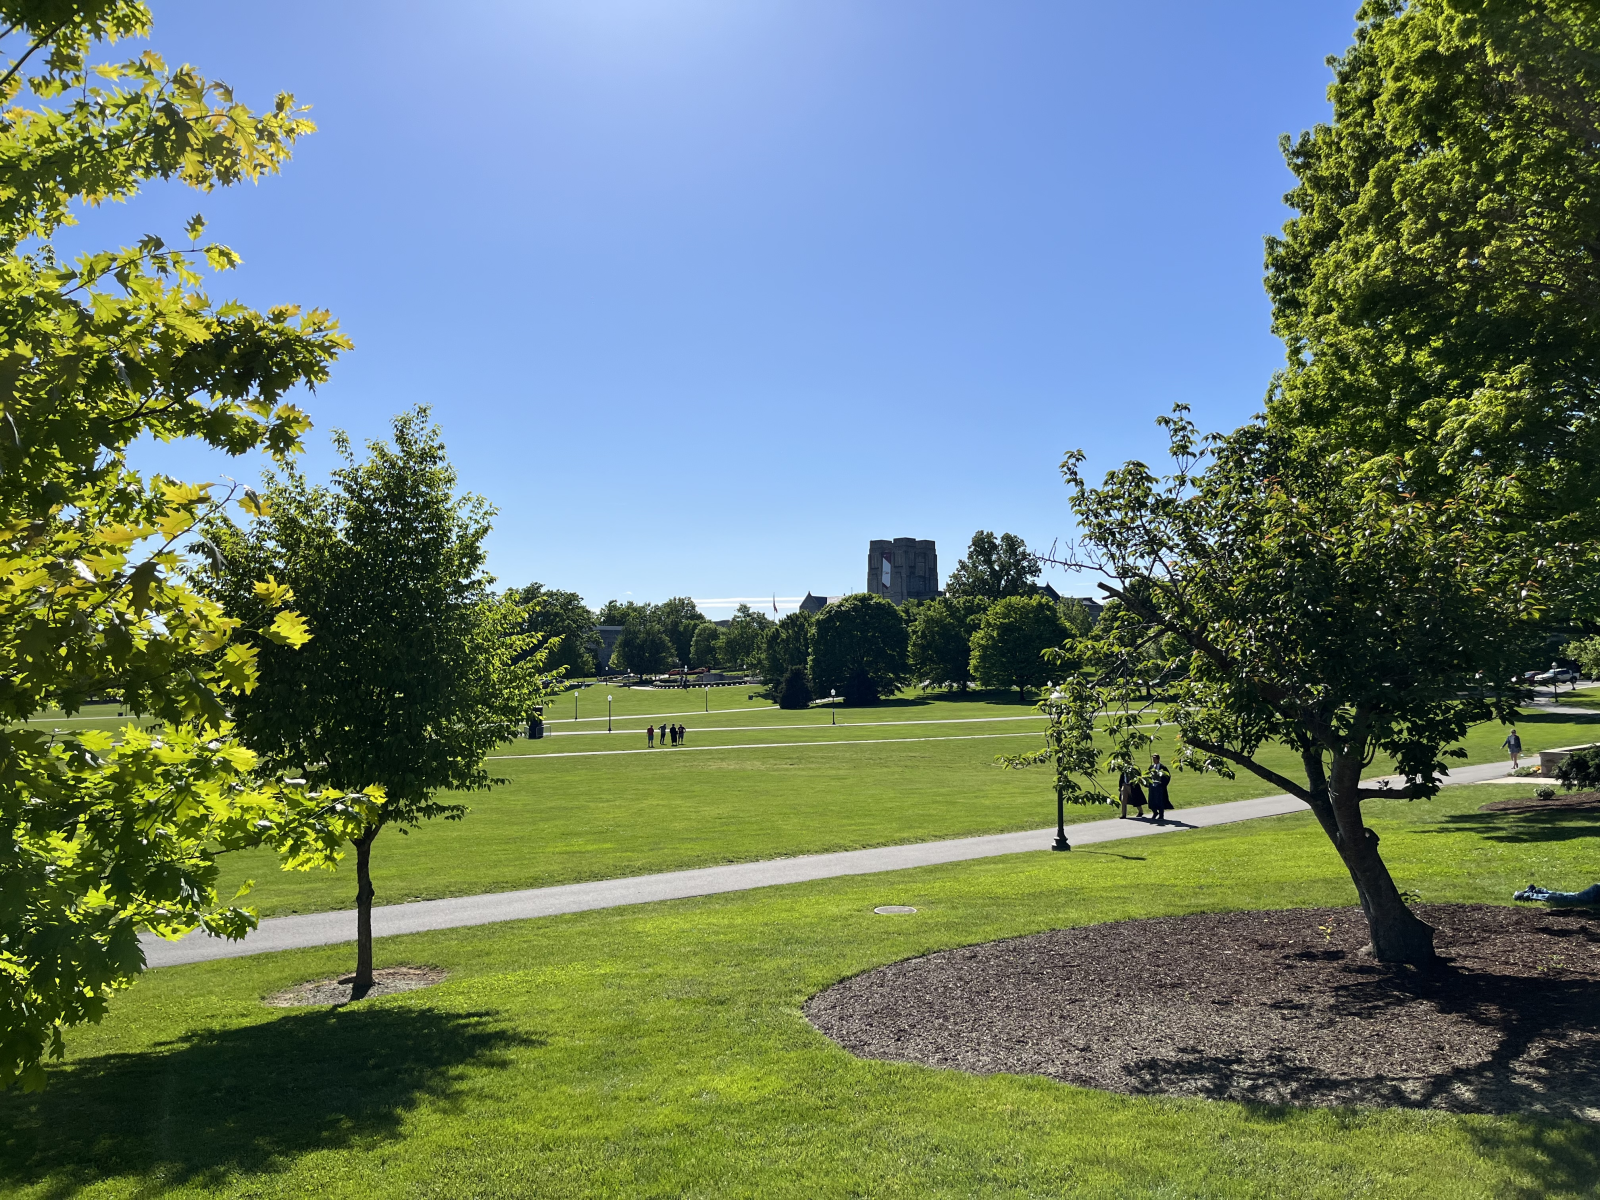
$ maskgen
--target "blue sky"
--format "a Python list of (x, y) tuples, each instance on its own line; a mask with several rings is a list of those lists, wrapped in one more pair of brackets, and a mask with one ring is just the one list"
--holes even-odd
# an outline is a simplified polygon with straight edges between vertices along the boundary
[[(329, 429), (381, 437), (393, 412), (431, 403), (464, 484), (499, 506), (490, 565), (505, 585), (540, 580), (588, 598), (747, 597), (861, 590), (871, 537), (936, 538), (946, 575), (975, 529), (1010, 530), (1043, 547), (1072, 529), (1057, 466), (1065, 450), (1082, 446), (1095, 470), (1160, 452), (1153, 417), (1184, 399), (1206, 427), (1232, 427), (1256, 411), (1280, 356), (1261, 286), (1261, 237), (1282, 225), (1288, 177), (1276, 140), (1326, 117), (1327, 56), (1349, 43), (1354, 1), (1084, 4), (1062, 0), (591, 0), (231, 4), (155, 0), (155, 48), (234, 84), (242, 101), (264, 106), (279, 88), (310, 104), (319, 127), (281, 177), (211, 197), (162, 188), (86, 223), (95, 244), (178, 228), (198, 208), (246, 261), (213, 295), (331, 307), (357, 345), (307, 405), (316, 423), (305, 466), (327, 470)], [(143, 447), (141, 464), (193, 477), (255, 479), (260, 464)]]

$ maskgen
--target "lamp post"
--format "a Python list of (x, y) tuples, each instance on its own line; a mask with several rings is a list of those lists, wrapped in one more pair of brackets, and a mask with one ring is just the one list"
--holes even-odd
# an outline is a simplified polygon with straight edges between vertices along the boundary
[(830, 688), (830, 714), (832, 718), (831, 724), (836, 726), (836, 708), (834, 700), (836, 696), (836, 689)]
[(708, 682), (705, 686), (705, 712), (709, 714), (709, 702), (710, 686)]
[(607, 697), (608, 709), (608, 733), (612, 731), (612, 697), (609, 693)]
[(574, 721), (578, 721), (578, 704), (579, 692), (583, 689), (581, 684), (574, 689)]
[(1052, 740), (1056, 754), (1056, 771), (1055, 788), (1056, 792), (1058, 824), (1056, 837), (1051, 849), (1055, 851), (1070, 851), (1071, 847), (1066, 835), (1064, 824), (1064, 795), (1061, 777), (1063, 753), (1061, 743), (1060, 723), (1062, 715), (1061, 704), (1062, 694), (1058, 688), (1051, 691), (1049, 707), (1050, 717), (1052, 725)]

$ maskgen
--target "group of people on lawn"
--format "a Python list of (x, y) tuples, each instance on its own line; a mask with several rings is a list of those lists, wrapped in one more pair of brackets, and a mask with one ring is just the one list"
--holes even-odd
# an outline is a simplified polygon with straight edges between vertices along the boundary
[(1119, 793), (1121, 804), (1120, 820), (1127, 818), (1129, 807), (1135, 807), (1138, 818), (1145, 818), (1144, 808), (1148, 802), (1155, 824), (1167, 824), (1167, 814), (1174, 806), (1169, 797), (1170, 770), (1162, 764), (1159, 754), (1153, 754), (1150, 768), (1142, 777), (1148, 785), (1148, 800), (1138, 771), (1132, 768), (1124, 769), (1121, 775)]
[(660, 745), (667, 746), (676, 746), (682, 744), (686, 734), (686, 729), (683, 725), (662, 725), (659, 730), (654, 726), (648, 726), (646, 731), (647, 737), (647, 747), (654, 748), (659, 731)]

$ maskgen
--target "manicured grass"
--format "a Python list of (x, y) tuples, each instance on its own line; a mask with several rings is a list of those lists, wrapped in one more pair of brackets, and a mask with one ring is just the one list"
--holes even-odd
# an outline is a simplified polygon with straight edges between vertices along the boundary
[[(883, 1197), (1017, 1196), (1549, 1198), (1591, 1196), (1600, 1171), (1600, 1127), (1573, 1122), (1402, 1111), (1315, 1110), (1122, 1097), (1020, 1076), (980, 1076), (854, 1059), (815, 1033), (798, 1011), (806, 997), (846, 976), (914, 954), (1065, 925), (1189, 911), (1353, 903), (1353, 893), (1334, 852), (1306, 814), (1061, 854), (1039, 854), (379, 941), (379, 964), (431, 963), (452, 973), (439, 988), (332, 1010), (269, 1010), (258, 997), (294, 983), (349, 969), (350, 946), (157, 970), (116, 1003), (104, 1025), (73, 1034), (70, 1057), (42, 1096), (0, 1097), (0, 1193), (37, 1200), (61, 1196)], [(1474, 811), (1485, 800), (1526, 790), (1472, 785), (1427, 802), (1375, 802), (1370, 817), (1401, 883), (1433, 901), (1502, 902), (1532, 875), (1553, 886), (1583, 884), (1598, 876), (1596, 814), (1487, 815)], [(912, 917), (873, 916), (884, 902), (917, 905)], [(1087, 1038), (1096, 1026), (1093, 1009), (1079, 1013)]]
[[(644, 716), (630, 719), (634, 731), (556, 736), (507, 744), (500, 758), (490, 764), (508, 783), (466, 798), (473, 812), (462, 822), (432, 822), (404, 836), (387, 830), (373, 852), (378, 903), (508, 890), (794, 855), (1038, 828), (1054, 822), (1053, 788), (1048, 770), (1002, 771), (994, 758), (1033, 747), (1043, 722), (1015, 703), (995, 703), (992, 697), (923, 699), (908, 697), (868, 709), (841, 709), (837, 728), (826, 711), (743, 710), (683, 719), (690, 731), (686, 748), (588, 756), (590, 749), (644, 750)], [(226, 895), (248, 879), (257, 881), (248, 901), (265, 916), (351, 907), (355, 890), (350, 870), (284, 873), (267, 852), (247, 852), (223, 860)], [(1271, 794), (1276, 789), (1248, 774), (1234, 780), (1183, 773), (1173, 783), (1179, 807)], [(1519, 728), (1528, 750), (1588, 739), (1581, 719), (1533, 712)], [(1482, 726), (1464, 743), (1473, 763), (1502, 758), (1500, 726)], [(1102, 819), (1114, 809), (1068, 806), (1070, 821)], [(1291, 774), (1299, 764), (1287, 751), (1272, 755), (1274, 765)], [(1159, 749), (1171, 750), (1171, 730), (1155, 730)], [(684, 697), (640, 691), (639, 707), (649, 713), (641, 697)], [(701, 747), (770, 746), (722, 751)]]

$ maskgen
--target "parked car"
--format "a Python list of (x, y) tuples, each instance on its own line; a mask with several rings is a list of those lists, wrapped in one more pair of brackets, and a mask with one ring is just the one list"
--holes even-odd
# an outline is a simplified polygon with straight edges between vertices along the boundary
[(1534, 675), (1534, 683), (1557, 685), (1564, 683), (1576, 683), (1579, 678), (1579, 672), (1570, 669), (1557, 667)]

